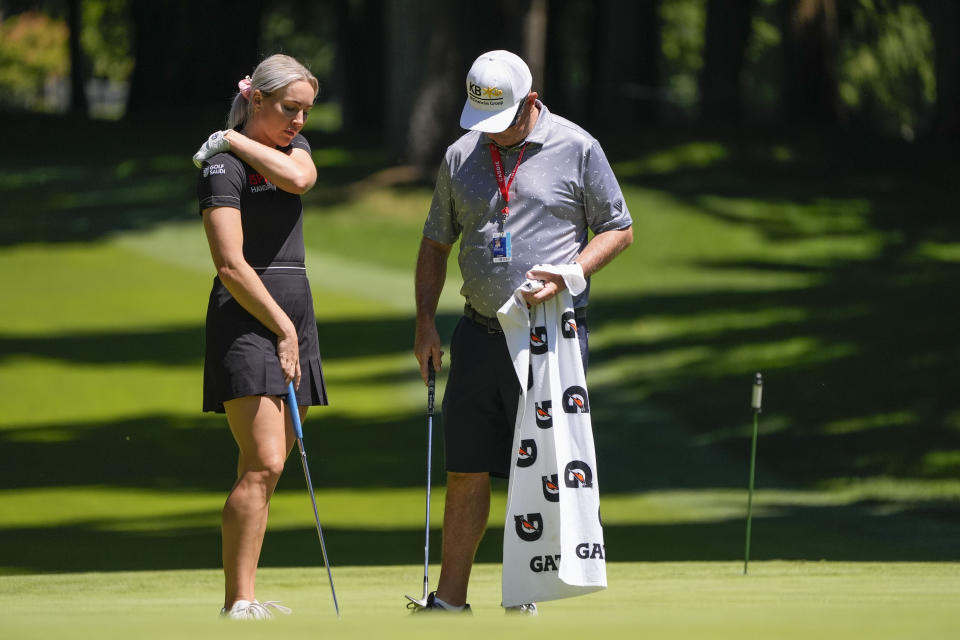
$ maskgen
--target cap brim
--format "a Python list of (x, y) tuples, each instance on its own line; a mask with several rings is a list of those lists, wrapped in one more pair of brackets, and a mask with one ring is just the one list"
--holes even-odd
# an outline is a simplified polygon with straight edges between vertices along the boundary
[(461, 128), (488, 133), (499, 133), (509, 128), (516, 113), (518, 102), (503, 110), (494, 112), (473, 108), (468, 98), (464, 105), (460, 120)]

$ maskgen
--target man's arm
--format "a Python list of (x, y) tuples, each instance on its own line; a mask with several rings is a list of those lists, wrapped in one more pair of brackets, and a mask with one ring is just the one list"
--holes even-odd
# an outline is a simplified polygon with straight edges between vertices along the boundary
[(415, 279), (416, 327), (414, 350), (420, 366), (422, 378), (426, 384), (428, 377), (428, 361), (432, 358), (435, 369), (440, 370), (442, 362), (441, 340), (436, 328), (435, 318), (440, 295), (445, 281), (448, 257), (453, 245), (448, 245), (423, 237), (418, 254)]
[(583, 268), (585, 278), (598, 271), (620, 253), (632, 244), (633, 238), (632, 226), (625, 229), (606, 231), (596, 235), (587, 245), (575, 261)]
[[(620, 253), (632, 244), (633, 238), (632, 226), (625, 229), (604, 231), (594, 236), (576, 259), (577, 263), (582, 267), (585, 278), (598, 271)], [(526, 292), (522, 293), (529, 304), (539, 304), (550, 299), (566, 287), (563, 278), (559, 275), (538, 271), (531, 271), (526, 274), (526, 278), (544, 280), (544, 288), (532, 293)]]

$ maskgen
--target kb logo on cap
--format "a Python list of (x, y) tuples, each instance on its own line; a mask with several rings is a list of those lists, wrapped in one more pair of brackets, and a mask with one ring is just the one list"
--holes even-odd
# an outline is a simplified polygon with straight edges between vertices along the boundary
[(496, 87), (482, 87), (470, 81), (468, 91), (470, 98), (478, 102), (485, 102), (498, 104), (502, 103), (503, 90)]

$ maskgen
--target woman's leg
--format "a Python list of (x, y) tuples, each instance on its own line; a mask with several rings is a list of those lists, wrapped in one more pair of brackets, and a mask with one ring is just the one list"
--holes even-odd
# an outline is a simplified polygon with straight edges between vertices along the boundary
[[(225, 577), (225, 596), (224, 607), (228, 609), (238, 600), (255, 600), (255, 575), (267, 522), (269, 502), (295, 439), (287, 408), (278, 397), (264, 396), (250, 396), (224, 402), (230, 428), (239, 448), (237, 480), (226, 501), (222, 515), (223, 564)], [(299, 411), (303, 417), (306, 412), (305, 408)]]

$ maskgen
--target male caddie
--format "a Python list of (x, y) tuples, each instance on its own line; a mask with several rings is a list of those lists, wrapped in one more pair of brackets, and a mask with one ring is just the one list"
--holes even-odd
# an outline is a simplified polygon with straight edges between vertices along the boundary
[[(439, 171), (431, 207), (425, 224), (416, 267), (417, 312), (415, 354), (426, 382), (429, 358), (438, 369), (442, 364), (441, 340), (434, 321), (451, 247), (459, 239), (458, 260), (463, 279), (464, 313), (451, 338), (451, 367), (442, 406), (447, 476), (440, 582), (421, 610), (468, 611), (467, 589), (475, 553), (487, 525), (490, 500), (490, 475), (507, 478), (517, 452), (512, 450), (521, 387), (496, 313), (526, 279), (543, 282), (542, 289), (522, 293), (530, 307), (544, 303), (566, 288), (565, 279), (557, 273), (531, 270), (534, 265), (560, 265), (587, 279), (632, 243), (632, 220), (618, 183), (598, 142), (580, 127), (550, 112), (531, 89), (532, 75), (523, 60), (508, 51), (492, 51), (477, 57), (466, 78), (467, 99), (459, 122), (468, 132), (448, 148)], [(572, 299), (583, 366), (587, 363), (586, 306), (589, 286)], [(507, 607), (511, 611), (537, 615), (535, 603)]]

